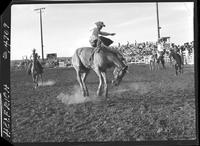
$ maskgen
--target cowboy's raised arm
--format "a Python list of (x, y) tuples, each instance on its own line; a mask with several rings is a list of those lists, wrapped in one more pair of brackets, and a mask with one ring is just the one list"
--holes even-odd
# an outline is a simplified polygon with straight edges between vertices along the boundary
[(106, 36), (111, 35), (115, 35), (115, 33), (109, 33), (100, 31), (99, 34)]

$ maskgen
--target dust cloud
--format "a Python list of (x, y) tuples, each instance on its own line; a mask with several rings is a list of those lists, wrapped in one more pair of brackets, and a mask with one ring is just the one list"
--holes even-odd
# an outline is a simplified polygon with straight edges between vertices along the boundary
[(142, 95), (147, 93), (151, 91), (152, 88), (151, 88), (150, 84), (142, 82), (135, 82), (137, 83), (122, 84), (117, 87), (115, 87), (111, 90), (114, 90), (110, 92), (115, 93), (122, 93), (128, 91), (132, 91), (140, 93), (138, 94), (142, 94)]
[[(56, 98), (62, 102), (63, 103), (67, 105), (72, 104), (77, 104), (87, 102), (95, 102), (100, 100), (103, 98), (96, 96), (96, 92), (92, 91), (89, 91), (90, 96), (89, 97), (85, 97), (83, 96), (79, 86), (77, 85), (75, 85), (69, 94), (69, 92), (63, 93), (65, 92), (61, 92)], [(145, 94), (151, 91), (150, 84), (145, 83), (141, 82), (136, 82), (138, 83), (125, 84), (121, 84), (120, 86), (112, 88), (107, 92), (117, 94), (122, 93), (127, 91), (131, 91), (138, 92), (140, 94)]]
[(69, 93), (60, 93), (56, 98), (60, 100), (61, 100), (62, 103), (67, 104), (75, 104), (82, 103), (90, 101), (97, 101), (98, 98), (97, 97), (94, 92), (89, 91), (90, 95), (89, 97), (85, 97), (83, 96), (79, 86), (75, 85), (77, 86), (74, 86), (72, 91), (69, 95)]
[(38, 82), (38, 86), (53, 86), (56, 82), (52, 80), (47, 80), (49, 81), (45, 81), (41, 82), (42, 81)]
[(145, 94), (149, 92), (150, 90), (151, 92), (151, 88), (149, 84), (147, 83), (142, 82), (140, 83), (131, 83), (129, 86), (129, 88), (136, 92), (140, 93), (141, 94)]

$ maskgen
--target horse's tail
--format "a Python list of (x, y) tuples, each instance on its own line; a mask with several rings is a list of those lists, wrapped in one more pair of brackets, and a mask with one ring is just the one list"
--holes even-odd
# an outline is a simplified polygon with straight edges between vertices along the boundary
[(72, 65), (74, 66), (78, 65), (76, 66), (80, 66), (81, 63), (82, 65), (81, 60), (79, 56), (79, 49), (76, 49), (76, 50), (72, 58)]
[(78, 53), (79, 53), (79, 49), (77, 49), (75, 54), (78, 61), (81, 62), (81, 60)]

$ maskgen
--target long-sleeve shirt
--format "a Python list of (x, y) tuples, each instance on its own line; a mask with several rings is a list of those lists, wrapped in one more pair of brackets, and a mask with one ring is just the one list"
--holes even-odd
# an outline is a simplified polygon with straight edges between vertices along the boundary
[(99, 34), (105, 36), (107, 36), (111, 34), (106, 32), (101, 31), (97, 28), (93, 28), (95, 29), (92, 29), (92, 34), (90, 38), (91, 41), (93, 41), (99, 38)]

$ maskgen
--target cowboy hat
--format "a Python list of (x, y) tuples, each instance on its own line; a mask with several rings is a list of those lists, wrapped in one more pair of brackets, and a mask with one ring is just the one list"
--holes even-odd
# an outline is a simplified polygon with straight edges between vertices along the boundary
[(101, 21), (99, 21), (95, 23), (98, 27), (99, 26), (105, 27), (105, 24)]

